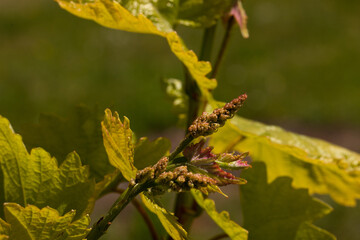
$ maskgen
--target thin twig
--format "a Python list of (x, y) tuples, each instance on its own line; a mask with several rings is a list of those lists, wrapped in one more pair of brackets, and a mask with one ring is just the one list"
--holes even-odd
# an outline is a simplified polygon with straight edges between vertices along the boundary
[(183, 151), (188, 144), (194, 139), (190, 134), (187, 134), (185, 137), (174, 151), (170, 154), (169, 158), (169, 162), (170, 162), (175, 159), (176, 156)]
[(225, 233), (221, 233), (221, 234), (216, 235), (213, 237), (208, 240), (219, 240), (227, 237), (229, 236)]
[(202, 44), (199, 56), (199, 60), (206, 61), (211, 61), (211, 58), (213, 46), (216, 30), (217, 24), (214, 24), (214, 25), (206, 29), (205, 30), (203, 36)]
[(213, 70), (211, 74), (211, 78), (215, 78), (218, 72), (220, 64), (221, 64), (224, 54), (229, 42), (231, 30), (235, 22), (234, 17), (231, 16), (228, 20), (225, 33), (219, 51), (214, 65)]
[[(141, 204), (135, 197), (132, 201), (132, 203), (137, 210), (140, 214), (144, 220), (149, 230), (153, 240), (158, 240), (159, 238), (154, 225), (153, 225), (152, 221), (146, 211)], [(120, 194), (121, 194), (126, 190), (121, 189), (117, 188), (119, 189), (115, 189), (114, 191)]]
[(134, 198), (148, 187), (147, 185), (136, 184), (136, 185), (130, 187), (125, 190), (119, 197), (110, 209), (106, 214), (106, 215), (100, 218), (93, 226), (86, 238), (88, 240), (96, 240), (106, 233), (107, 229), (109, 228), (113, 221), (117, 216), (127, 205)]

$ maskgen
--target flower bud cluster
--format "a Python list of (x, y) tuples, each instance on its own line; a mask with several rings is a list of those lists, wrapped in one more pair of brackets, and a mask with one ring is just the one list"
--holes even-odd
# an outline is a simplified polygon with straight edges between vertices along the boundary
[(153, 193), (160, 193), (167, 192), (171, 191), (180, 192), (188, 191), (193, 188), (201, 190), (205, 188), (205, 189), (210, 185), (215, 185), (217, 181), (205, 175), (198, 173), (193, 173), (187, 170), (187, 166), (181, 166), (176, 168), (172, 171), (167, 172), (163, 172), (155, 181), (156, 185), (152, 190)]
[(143, 183), (150, 180), (154, 180), (153, 179), (158, 177), (161, 173), (165, 171), (166, 168), (168, 163), (168, 158), (166, 157), (162, 157), (157, 163), (151, 167), (147, 167), (137, 172), (135, 180), (133, 180), (129, 183), (132, 185), (134, 185), (137, 183)]
[(168, 164), (168, 158), (163, 156), (156, 164), (151, 167), (147, 167), (137, 172), (136, 178), (130, 181), (130, 185), (140, 184), (152, 181), (154, 185), (148, 189), (152, 194), (157, 195), (172, 191), (181, 192), (188, 191), (193, 188), (201, 190), (206, 192), (206, 188), (210, 185), (216, 185), (217, 181), (208, 176), (198, 173), (193, 173), (188, 170), (187, 166), (181, 166), (177, 167), (170, 171), (165, 171)]
[(238, 178), (231, 173), (223, 170), (224, 169), (236, 170), (243, 169), (250, 167), (248, 163), (244, 158), (248, 156), (247, 152), (240, 154), (229, 153), (225, 153), (218, 155), (211, 152), (213, 148), (211, 147), (205, 147), (205, 141), (203, 138), (201, 141), (195, 144), (191, 144), (184, 149), (183, 153), (185, 158), (187, 158), (190, 164), (206, 172), (209, 177), (216, 181), (216, 185), (221, 186), (232, 184), (242, 184), (246, 182), (244, 179)]
[(223, 126), (227, 120), (233, 118), (235, 114), (243, 104), (247, 97), (245, 93), (236, 98), (230, 102), (225, 104), (224, 107), (216, 109), (211, 113), (204, 112), (201, 116), (196, 119), (188, 129), (188, 130), (192, 137), (196, 138), (200, 136), (205, 136), (210, 135), (215, 132), (218, 128)]

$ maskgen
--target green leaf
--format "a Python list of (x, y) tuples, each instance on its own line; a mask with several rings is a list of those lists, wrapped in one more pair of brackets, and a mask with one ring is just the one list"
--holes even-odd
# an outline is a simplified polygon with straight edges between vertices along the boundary
[(10, 224), (6, 223), (5, 221), (0, 218), (0, 240), (4, 239), (8, 239), (10, 234)]
[(88, 215), (86, 215), (79, 219), (73, 222), (76, 214), (74, 210), (67, 213), (63, 216), (60, 216), (58, 212), (54, 209), (47, 207), (40, 209), (33, 205), (29, 205), (25, 208), (15, 203), (5, 203), (5, 215), (7, 223), (10, 224), (9, 235), (10, 239), (23, 240), (80, 240), (85, 238), (90, 229), (86, 229), (90, 223), (90, 219)]
[(305, 222), (306, 223), (301, 224), (297, 232), (295, 240), (334, 240), (337, 238), (326, 231), (313, 225), (309, 223)]
[[(59, 168), (56, 159), (52, 157), (44, 150), (40, 148), (33, 149), (29, 155), (22, 141), (20, 136), (14, 133), (8, 120), (0, 116), (0, 171), (3, 177), (2, 182), (3, 184), (0, 193), (2, 204), (6, 201), (18, 203), (24, 206), (31, 204), (41, 207), (49, 206), (58, 210), (62, 214), (73, 209), (77, 209), (77, 217), (90, 210), (92, 206), (89, 199), (93, 196), (95, 184), (94, 181), (90, 180), (88, 167), (82, 166), (79, 156), (74, 152), (69, 154)], [(2, 207), (0, 213), (2, 217)]]
[(106, 108), (105, 113), (104, 121), (100, 124), (102, 124), (102, 128), (104, 144), (110, 163), (115, 167), (120, 170), (124, 177), (128, 180), (135, 178), (137, 170), (133, 164), (134, 160), (134, 148), (132, 142), (132, 138), (133, 134), (130, 128), (130, 121), (125, 117), (122, 123), (117, 112), (116, 111), (113, 117), (111, 110), (107, 109)]
[(215, 204), (214, 200), (209, 199), (205, 199), (200, 191), (196, 190), (192, 190), (191, 192), (193, 196), (196, 201), (207, 213), (213, 220), (231, 239), (236, 240), (244, 240), (248, 239), (248, 231), (246, 230), (230, 219), (229, 213), (225, 211), (220, 212), (220, 213), (216, 211)]
[(157, 1), (151, 0), (119, 0), (118, 2), (125, 8), (134, 16), (138, 16), (140, 14), (144, 15), (147, 18), (159, 29), (166, 32), (172, 30), (172, 26), (175, 22), (178, 9), (178, 0), (155, 0)]
[(146, 137), (141, 137), (143, 138), (140, 138), (135, 147), (134, 163), (135, 165), (138, 169), (142, 169), (148, 166), (153, 165), (161, 158), (167, 154), (168, 154), (171, 146), (171, 142), (168, 139), (160, 137), (153, 141), (148, 140)]
[(230, 9), (234, 4), (234, 0), (201, 0), (203, 1), (195, 0), (180, 0), (179, 6), (178, 21), (179, 23), (187, 26), (198, 27), (208, 27), (215, 24), (220, 18), (230, 11)]
[(175, 216), (160, 205), (160, 203), (156, 201), (154, 197), (149, 196), (145, 196), (145, 194), (141, 194), (141, 198), (144, 204), (152, 213), (156, 214), (163, 226), (167, 232), (174, 240), (178, 240), (187, 239), (187, 234), (186, 232), (177, 221)]
[(26, 146), (30, 148), (41, 147), (50, 152), (59, 162), (60, 165), (69, 152), (76, 151), (79, 155), (84, 166), (85, 165), (89, 165), (90, 171), (90, 176), (95, 178), (96, 182), (103, 180), (105, 175), (110, 173), (116, 170), (110, 164), (107, 157), (103, 143), (101, 128), (100, 124), (102, 119), (98, 115), (96, 110), (91, 110), (83, 106), (78, 106), (69, 119), (62, 119), (54, 115), (46, 114), (42, 114), (39, 119), (39, 123), (26, 126), (21, 132)]
[[(190, 73), (197, 83), (203, 95), (209, 97), (209, 91), (215, 88), (217, 84), (215, 79), (209, 79), (205, 76), (211, 71), (211, 66), (209, 62), (199, 61), (196, 55), (193, 51), (187, 49), (182, 40), (175, 31), (164, 26), (160, 18), (152, 14), (156, 12), (153, 8), (153, 5), (148, 3), (149, 1), (134, 2), (134, 6), (137, 6), (137, 10), (128, 10), (118, 2), (110, 0), (92, 0), (84, 1), (76, 0), (72, 1), (64, 0), (56, 0), (62, 8), (79, 17), (91, 20), (93, 20), (103, 26), (125, 31), (158, 35), (166, 39), (172, 51), (182, 63), (186, 66)], [(170, 3), (169, 8), (165, 7), (164, 8), (163, 12), (169, 12), (172, 5), (176, 6), (176, 1), (167, 1)], [(161, 6), (166, 5), (164, 1), (161, 1)]]
[(270, 182), (280, 176), (290, 176), (294, 178), (293, 186), (297, 188), (308, 188), (310, 193), (328, 194), (338, 203), (348, 206), (354, 206), (356, 203), (356, 199), (360, 199), (360, 155), (354, 152), (318, 139), (308, 137), (286, 131), (278, 127), (265, 125), (261, 123), (249, 120), (237, 116), (212, 136), (210, 145), (215, 146), (215, 152), (221, 152), (235, 150), (242, 152), (246, 151), (250, 152), (251, 158), (255, 161), (264, 161), (267, 165), (268, 181)]
[(294, 239), (308, 239), (303, 237), (307, 235), (316, 236), (323, 236), (318, 239), (336, 239), (333, 235), (312, 225), (313, 221), (326, 215), (333, 209), (321, 201), (310, 196), (307, 189), (294, 189), (291, 185), (292, 179), (288, 177), (280, 177), (268, 184), (266, 172), (266, 168), (265, 163), (255, 162), (252, 169), (244, 171), (242, 177), (248, 180), (248, 183), (240, 187), (241, 194), (240, 194), (244, 220), (244, 227), (249, 230), (249, 239), (254, 240), (281, 239), (285, 239), (289, 240)]

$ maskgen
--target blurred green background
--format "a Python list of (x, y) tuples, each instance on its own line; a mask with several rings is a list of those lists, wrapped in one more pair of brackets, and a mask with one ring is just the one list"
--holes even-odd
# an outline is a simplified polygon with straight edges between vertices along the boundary
[[(165, 40), (159, 37), (123, 32), (104, 28), (92, 22), (77, 18), (59, 8), (55, 2), (48, 0), (0, 0), (0, 114), (8, 118), (19, 133), (22, 125), (36, 121), (40, 113), (47, 112), (66, 117), (72, 112), (74, 106), (82, 103), (91, 107), (96, 105), (101, 111), (107, 107), (129, 117), (134, 131), (141, 135), (156, 135), (175, 125), (177, 119), (171, 111), (171, 105), (161, 87), (161, 80), (165, 77), (183, 78), (181, 65), (170, 51)], [(234, 29), (227, 54), (218, 76), (219, 85), (215, 92), (216, 99), (227, 101), (246, 91), (250, 97), (241, 112), (243, 116), (284, 127), (305, 134), (326, 139), (356, 151), (360, 150), (360, 2), (353, 0), (341, 1), (325, 0), (311, 1), (260, 0), (244, 2), (249, 18), (250, 39), (243, 40), (238, 29)], [(359, 220), (359, 211), (334, 205), (338, 209), (322, 224), (341, 239), (358, 239), (360, 232), (355, 219)], [(201, 30), (178, 27), (178, 31), (190, 49), (198, 51), (202, 34)], [(139, 239), (139, 231), (132, 230), (127, 239)], [(216, 45), (220, 43), (223, 27), (219, 23)]]

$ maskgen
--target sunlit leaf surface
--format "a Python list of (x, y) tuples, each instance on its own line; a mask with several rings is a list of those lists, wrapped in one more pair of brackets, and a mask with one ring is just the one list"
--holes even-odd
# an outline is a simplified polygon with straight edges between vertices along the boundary
[(311, 193), (328, 194), (336, 201), (341, 204), (349, 206), (354, 206), (360, 197), (360, 155), (356, 153), (343, 148), (318, 139), (312, 138), (286, 131), (276, 126), (270, 126), (236, 116), (215, 134), (212, 136), (210, 144), (215, 146), (215, 151), (220, 152), (231, 150), (244, 151), (249, 151), (252, 159), (256, 161), (264, 161), (267, 165), (268, 181), (270, 182), (280, 176), (291, 176), (293, 179), (293, 186), (299, 188), (308, 188)]
[(124, 177), (128, 180), (135, 178), (136, 174), (136, 169), (133, 164), (134, 158), (134, 147), (132, 141), (132, 136), (133, 134), (130, 128), (130, 121), (125, 116), (123, 123), (120, 119), (116, 111), (113, 117), (111, 110), (107, 109), (106, 108), (104, 120), (101, 124), (102, 126), (104, 145), (110, 162), (113, 166), (120, 170)]
[[(15, 203), (5, 203), (5, 218), (8, 226), (7, 233), (9, 239), (20, 240), (80, 240), (85, 238), (90, 229), (86, 229), (90, 223), (90, 219), (88, 215), (86, 215), (74, 222), (75, 211), (71, 211), (62, 216), (54, 209), (47, 207), (40, 209), (33, 205), (29, 205), (25, 208)], [(4, 222), (0, 219), (0, 234), (2, 226), (4, 226)]]
[(313, 221), (326, 215), (331, 211), (330, 207), (321, 201), (310, 196), (307, 189), (296, 189), (292, 188), (291, 183), (292, 179), (288, 177), (280, 177), (276, 179), (269, 184), (267, 180), (266, 171), (266, 167), (264, 163), (257, 162), (253, 164), (253, 168), (245, 171), (242, 176), (248, 180), (247, 184), (240, 186), (240, 192), (241, 202), (244, 219), (244, 226), (249, 232), (249, 239), (255, 240), (285, 239), (290, 240), (294, 239), (298, 240), (302, 239), (315, 240), (336, 240), (334, 236), (326, 231), (311, 225)]
[(143, 202), (148, 209), (155, 214), (156, 214), (163, 226), (167, 232), (174, 240), (178, 240), (187, 239), (187, 234), (186, 232), (177, 221), (175, 216), (160, 205), (154, 198), (150, 196), (146, 196), (142, 193), (141, 196)]
[[(47, 206), (51, 207), (58, 210), (61, 215), (75, 208), (78, 217), (92, 208), (89, 199), (93, 196), (95, 184), (95, 181), (89, 179), (89, 170), (87, 166), (82, 166), (79, 156), (74, 152), (70, 153), (59, 167), (56, 159), (52, 157), (44, 150), (40, 148), (33, 149), (29, 155), (21, 139), (20, 135), (15, 134), (8, 120), (0, 116), (0, 175), (2, 175), (0, 179), (0, 203), (9, 202), (14, 202), (26, 206), (30, 203), (41, 208)], [(0, 207), (0, 216), (3, 216), (3, 209)]]

